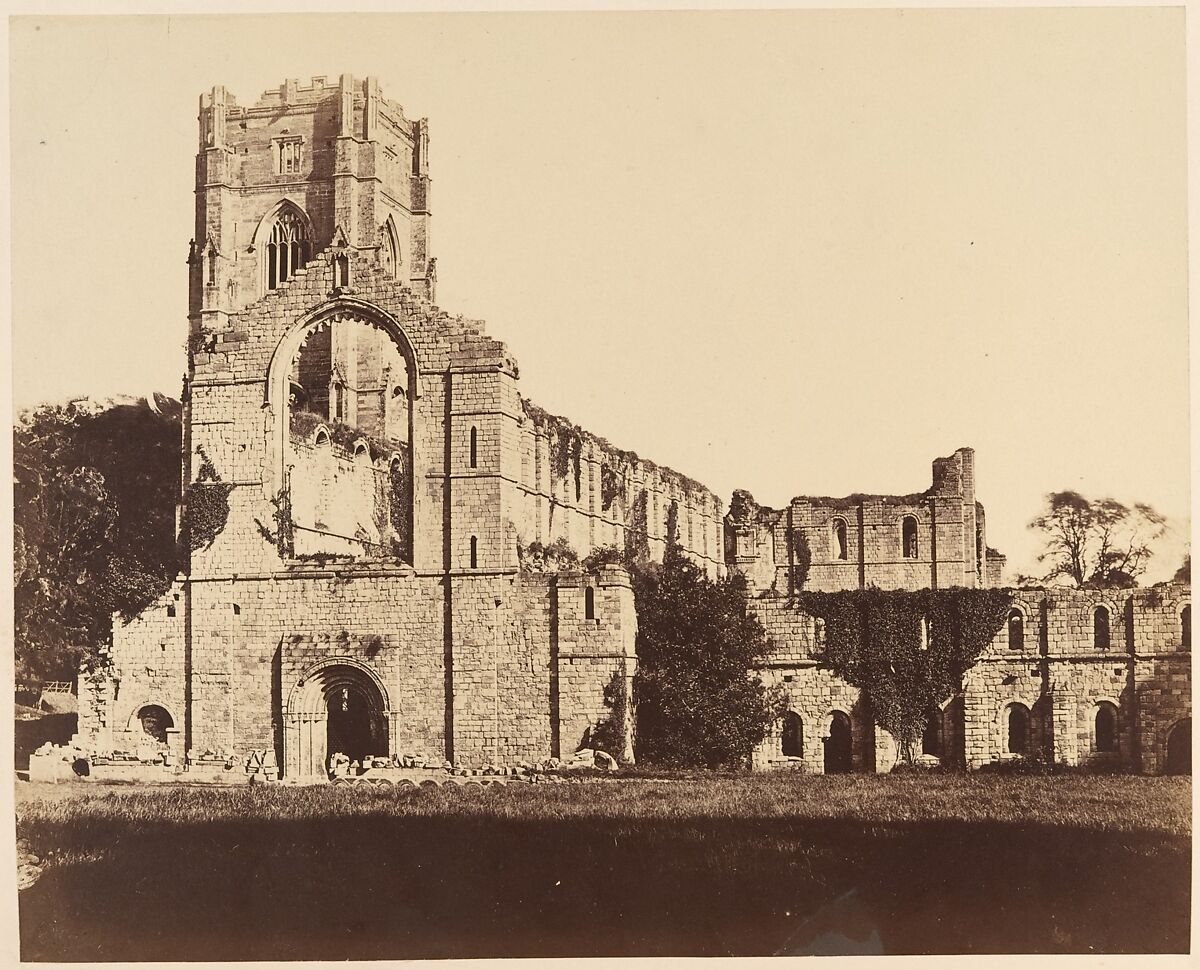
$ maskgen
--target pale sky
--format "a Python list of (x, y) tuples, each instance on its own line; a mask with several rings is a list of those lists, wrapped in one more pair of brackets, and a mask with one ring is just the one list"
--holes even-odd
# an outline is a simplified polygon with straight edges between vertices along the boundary
[(432, 240), (443, 308), (484, 320), (521, 363), (521, 393), (619, 445), (699, 479), (725, 499), (738, 486), (777, 508), (795, 494), (907, 493), (928, 487), (931, 459), (973, 445), (991, 543), (1009, 555), (1009, 571), (1033, 571), (1037, 540), (1025, 527), (1051, 489), (1153, 504), (1178, 527), (1146, 579), (1170, 576), (1186, 546), (1189, 487), (1185, 62), (1183, 8), (1132, 8), (165, 17), (20, 19), (11, 24), (14, 405), (85, 395), (179, 393), (186, 328), (186, 257), (193, 224), (197, 97), (219, 82), (247, 105), (288, 77), (378, 75), (384, 95), (431, 122)]

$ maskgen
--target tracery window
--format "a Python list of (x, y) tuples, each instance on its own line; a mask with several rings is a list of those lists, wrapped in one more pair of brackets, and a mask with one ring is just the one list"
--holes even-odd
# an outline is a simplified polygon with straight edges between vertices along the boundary
[(311, 242), (308, 237), (306, 225), (297, 210), (286, 208), (280, 212), (273, 225), (266, 248), (265, 264), (266, 272), (266, 289), (273, 290), (293, 277), (297, 271), (307, 265), (310, 255)]

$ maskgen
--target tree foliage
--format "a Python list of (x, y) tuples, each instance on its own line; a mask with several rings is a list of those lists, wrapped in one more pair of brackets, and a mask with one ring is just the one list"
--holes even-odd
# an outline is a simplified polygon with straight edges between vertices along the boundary
[(73, 405), (45, 405), (23, 416), (14, 430), (14, 583), (16, 676), (19, 682), (70, 678), (81, 661), (95, 660), (99, 646), (109, 639), (114, 611), (129, 619), (166, 589), (176, 572), (175, 508), (179, 487), (180, 451), (180, 410), (178, 402), (156, 398), (157, 410), (144, 404), (121, 404), (98, 412)]
[[(753, 669), (765, 659), (768, 648), (761, 626), (748, 608), (744, 581), (740, 577), (712, 581), (671, 542), (661, 565), (645, 562), (630, 564), (638, 616), (638, 670), (634, 680), (637, 755), (640, 760), (667, 766), (738, 766), (744, 764), (781, 712), (781, 699), (765, 688)], [(613, 559), (600, 554), (588, 559), (588, 566)]]
[(1111, 498), (1091, 500), (1074, 491), (1047, 493), (1043, 511), (1031, 521), (1029, 527), (1044, 533), (1046, 546), (1037, 561), (1048, 565), (1045, 581), (1067, 578), (1078, 586), (1131, 587), (1144, 572), (1152, 555), (1149, 544), (1165, 533), (1165, 518), (1148, 505), (1139, 503), (1129, 507)]
[(1190, 553), (1185, 556), (1182, 563), (1173, 576), (1173, 581), (1183, 583), (1191, 583), (1191, 570)]
[(1001, 590), (954, 587), (913, 591), (868, 588), (829, 593), (811, 592), (798, 594), (797, 606), (823, 621), (824, 629), (820, 658), (841, 678), (863, 690), (875, 722), (895, 736), (905, 760), (909, 761), (925, 727), (929, 712), (959, 691), (963, 675), (1002, 628), (1011, 606), (1011, 595)]

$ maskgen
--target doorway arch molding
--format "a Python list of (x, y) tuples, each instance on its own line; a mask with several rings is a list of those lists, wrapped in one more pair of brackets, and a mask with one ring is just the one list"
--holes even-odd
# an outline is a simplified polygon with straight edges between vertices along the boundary
[(388, 692), (382, 680), (372, 668), (358, 659), (350, 656), (327, 657), (314, 663), (304, 670), (290, 692), (285, 713), (292, 715), (325, 713), (324, 702), (326, 692), (330, 689), (342, 686), (369, 687), (376, 692), (381, 702), (380, 713), (390, 717), (392, 713)]
[(357, 658), (346, 656), (335, 656), (321, 659), (307, 667), (290, 690), (283, 713), (284, 731), (284, 773), (286, 777), (316, 779), (325, 778), (326, 747), (329, 718), (329, 699), (340, 688), (354, 689), (366, 699), (371, 720), (385, 736), (386, 749), (375, 753), (390, 756), (396, 742), (396, 714), (392, 709), (387, 688), (374, 669)]

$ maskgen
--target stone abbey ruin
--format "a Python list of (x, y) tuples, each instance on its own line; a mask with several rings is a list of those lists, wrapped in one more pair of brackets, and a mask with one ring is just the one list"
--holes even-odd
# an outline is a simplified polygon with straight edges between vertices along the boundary
[[(969, 447), (934, 462), (931, 488), (910, 496), (798, 497), (782, 510), (758, 507), (748, 493), (736, 492), (727, 514), (712, 490), (556, 418), (520, 396), (516, 360), (479, 322), (452, 316), (435, 305), (436, 263), (430, 252), (430, 128), (381, 95), (376, 79), (337, 81), (287, 82), (245, 107), (219, 86), (201, 98), (183, 433), (184, 483), (179, 515), (188, 564), (169, 592), (129, 624), (116, 623), (108, 667), (81, 682), (78, 747), (97, 755), (165, 741), (175, 764), (201, 752), (228, 752), (286, 780), (323, 779), (335, 751), (354, 759), (410, 753), (467, 765), (569, 757), (614, 710), (629, 758), (635, 728), (627, 701), (635, 668), (637, 617), (628, 572), (615, 564), (588, 571), (546, 568), (564, 542), (581, 555), (605, 545), (661, 560), (670, 519), (685, 553), (712, 576), (741, 572), (772, 647), (762, 678), (786, 689), (789, 710), (753, 757), (757, 767), (802, 763), (810, 771), (889, 770), (897, 747), (863, 710), (858, 691), (818, 662), (820, 625), (789, 602), (796, 574), (791, 536), (802, 534), (811, 552), (805, 589), (998, 587), (1005, 559), (989, 546)], [(1190, 763), (1190, 588), (1168, 583), (1147, 589), (1015, 589), (1008, 623), (930, 722), (924, 754), (972, 766), (1042, 750), (1067, 763), (1113, 762), (1152, 774)]]

